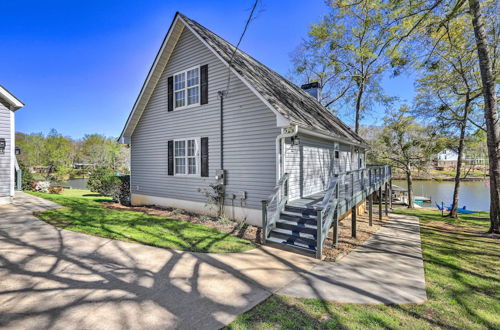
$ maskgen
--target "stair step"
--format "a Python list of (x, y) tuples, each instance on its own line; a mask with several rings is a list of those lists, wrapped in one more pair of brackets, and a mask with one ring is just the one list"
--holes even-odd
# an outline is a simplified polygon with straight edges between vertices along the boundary
[(268, 238), (268, 241), (275, 242), (273, 243), (283, 244), (287, 246), (293, 247), (305, 252), (310, 253), (315, 253), (316, 249), (315, 245), (314, 247), (297, 242), (290, 242), (281, 238), (273, 237), (272, 236)]
[(272, 233), (277, 233), (288, 236), (293, 237), (310, 240), (315, 242), (316, 240), (316, 233), (313, 234), (302, 231), (299, 231), (287, 229), (277, 227), (272, 230)]
[(317, 240), (304, 237), (296, 236), (286, 233), (280, 232), (280, 230), (276, 228), (270, 233), (270, 237), (275, 237), (291, 243), (293, 242), (302, 244), (306, 246), (316, 246), (316, 241)]
[(309, 224), (308, 225), (307, 220), (291, 220), (279, 219), (276, 223), (276, 227), (279, 228), (308, 233), (314, 235), (317, 233), (317, 226), (315, 225)]
[(299, 207), (290, 205), (286, 205), (285, 207), (285, 211), (301, 214), (299, 215), (304, 216), (316, 216), (317, 214), (317, 210), (310, 208)]
[(293, 212), (287, 211), (282, 211), (280, 217), (281, 218), (292, 221), (304, 220), (304, 222), (306, 222), (312, 225), (316, 225), (316, 216), (314, 215), (303, 215), (300, 213)]

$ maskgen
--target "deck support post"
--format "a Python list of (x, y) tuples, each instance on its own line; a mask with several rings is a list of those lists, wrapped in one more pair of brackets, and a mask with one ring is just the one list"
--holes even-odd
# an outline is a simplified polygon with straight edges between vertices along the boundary
[[(334, 209), (334, 222), (333, 227), (334, 225), (333, 232), (333, 238), (332, 236), (333, 245), (336, 249), (338, 247), (339, 231), (339, 215), (338, 204), (335, 211)], [(335, 197), (338, 201), (339, 197), (339, 185), (338, 182), (335, 188)]]
[(356, 227), (357, 223), (357, 218), (356, 205), (354, 205), (351, 210), (352, 228), (352, 237), (355, 238), (356, 238), (357, 231)]
[(322, 237), (323, 221), (323, 210), (319, 210), (317, 213), (317, 234), (316, 238), (317, 242), (316, 251), (316, 258), (320, 260), (322, 259), (323, 251)]
[(388, 213), (388, 201), (389, 195), (388, 197), (389, 193), (388, 184), (386, 181), (385, 186), (385, 214), (387, 217)]
[(335, 248), (338, 247), (339, 228), (339, 217), (337, 211), (335, 211), (333, 229), (333, 234), (332, 232), (333, 238), (332, 236), (333, 245)]
[(267, 231), (268, 224), (267, 213), (267, 204), (268, 204), (267, 200), (263, 200), (261, 201), (262, 215), (262, 244), (265, 244), (267, 239), (268, 234)]
[(379, 220), (382, 221), (382, 185), (380, 185), (378, 192), (379, 208)]
[(369, 226), (373, 226), (373, 194), (375, 193), (371, 193), (369, 196)]
[(392, 180), (393, 179), (389, 180), (389, 209), (392, 210)]

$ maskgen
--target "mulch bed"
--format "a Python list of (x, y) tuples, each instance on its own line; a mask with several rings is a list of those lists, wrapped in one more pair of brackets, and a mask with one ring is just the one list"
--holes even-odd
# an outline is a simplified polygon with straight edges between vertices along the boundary
[(163, 208), (155, 206), (125, 206), (118, 203), (109, 202), (105, 202), (101, 205), (111, 209), (119, 209), (147, 213), (145, 214), (180, 220), (192, 223), (203, 225), (240, 238), (246, 239), (256, 243), (260, 244), (261, 230), (259, 227), (254, 226), (244, 223), (233, 221), (224, 222), (215, 217), (201, 215), (183, 210), (171, 208)]
[[(246, 239), (261, 245), (261, 229), (258, 227), (239, 222), (228, 221), (224, 223), (215, 217), (206, 216), (172, 208), (163, 208), (155, 206), (125, 206), (118, 203), (109, 202), (105, 202), (101, 205), (111, 209), (118, 209), (141, 212), (151, 215), (180, 220), (203, 225), (237, 237)], [(351, 238), (351, 221), (350, 217), (343, 219), (340, 223), (339, 242), (337, 248), (333, 248), (332, 234), (330, 233), (326, 241), (324, 248), (325, 261), (337, 261), (349, 253), (379, 230), (380, 228), (389, 218), (385, 216), (379, 221), (377, 212), (373, 213), (373, 226), (369, 226), (367, 213), (358, 215), (357, 220), (357, 238)]]
[(368, 213), (358, 214), (357, 217), (357, 223), (356, 227), (357, 231), (356, 238), (353, 238), (351, 230), (352, 226), (351, 217), (343, 219), (339, 224), (340, 229), (339, 234), (339, 242), (337, 248), (333, 247), (332, 233), (331, 230), (325, 244), (324, 249), (325, 261), (338, 261), (364, 242), (380, 229), (383, 224), (387, 222), (390, 219), (384, 215), (381, 222), (378, 216), (378, 212), (374, 212), (372, 226), (369, 226), (369, 220)]

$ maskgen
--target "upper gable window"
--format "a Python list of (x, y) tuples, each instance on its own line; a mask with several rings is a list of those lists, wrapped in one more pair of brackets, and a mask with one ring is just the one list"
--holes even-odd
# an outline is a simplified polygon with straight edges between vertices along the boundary
[(196, 67), (178, 73), (174, 75), (174, 109), (181, 109), (190, 107), (200, 105), (200, 67)]

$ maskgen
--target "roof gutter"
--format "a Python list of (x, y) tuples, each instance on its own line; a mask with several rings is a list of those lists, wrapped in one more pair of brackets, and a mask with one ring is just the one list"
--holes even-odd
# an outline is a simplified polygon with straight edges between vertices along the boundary
[(354, 142), (349, 140), (342, 137), (334, 136), (314, 130), (308, 129), (301, 127), (299, 127), (297, 132), (329, 140), (335, 141), (342, 142), (346, 144), (352, 145), (364, 148), (364, 149), (368, 149), (371, 147), (367, 144), (358, 142)]

